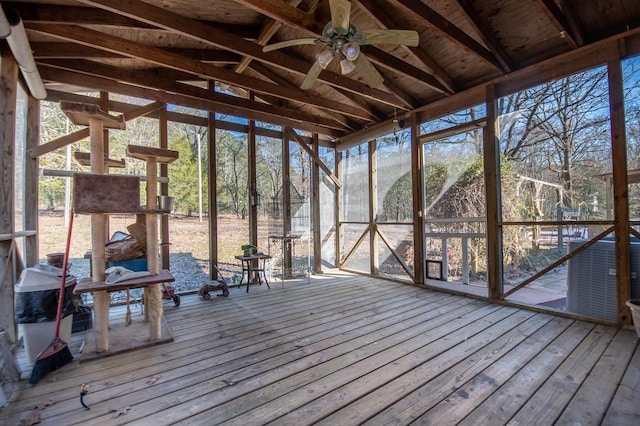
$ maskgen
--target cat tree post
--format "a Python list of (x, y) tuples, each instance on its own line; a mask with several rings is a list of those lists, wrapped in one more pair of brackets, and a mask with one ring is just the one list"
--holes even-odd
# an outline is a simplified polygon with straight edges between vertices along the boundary
[[(158, 179), (157, 175), (159, 163), (169, 164), (178, 158), (178, 152), (165, 149), (155, 148), (133, 145), (127, 145), (127, 156), (146, 161), (146, 175), (147, 179), (146, 196), (147, 210), (146, 214), (147, 250), (147, 270), (154, 276), (160, 273), (159, 267), (158, 250), (159, 246), (158, 235), (158, 213), (157, 209)], [(150, 337), (152, 341), (161, 339), (161, 321), (163, 313), (162, 296), (162, 283), (157, 283), (148, 286), (144, 293), (145, 313), (145, 319), (149, 320)]]
[[(103, 111), (95, 105), (67, 102), (61, 102), (61, 109), (75, 125), (88, 125), (90, 132), (90, 143), (91, 147), (90, 158), (91, 171), (95, 174), (105, 174), (104, 128), (119, 129), (125, 129), (125, 123), (122, 117), (114, 117)], [(91, 218), (91, 238), (92, 254), (91, 258), (92, 278), (93, 282), (101, 282), (105, 280), (105, 244), (107, 240), (107, 232), (108, 216), (103, 213), (92, 213)], [(109, 321), (109, 298), (106, 290), (93, 292), (94, 304), (94, 311), (96, 319), (95, 329), (96, 341), (96, 352), (103, 352), (109, 349), (108, 329)]]

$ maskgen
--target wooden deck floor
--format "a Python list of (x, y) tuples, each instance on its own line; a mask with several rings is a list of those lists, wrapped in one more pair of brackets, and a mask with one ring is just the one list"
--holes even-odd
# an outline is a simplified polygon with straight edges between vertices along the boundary
[[(230, 298), (214, 297), (207, 302), (194, 295), (183, 297), (181, 307), (165, 304), (165, 316), (176, 340), (172, 342), (87, 362), (76, 361), (49, 375), (34, 387), (20, 381), (9, 406), (0, 410), (0, 425), (15, 425), (36, 414), (44, 425), (132, 424), (137, 425), (247, 425), (272, 423), (280, 425), (429, 424), (497, 425), (501, 424), (640, 425), (640, 352), (636, 332), (549, 315), (366, 277), (337, 273), (298, 282), (272, 283), (270, 291), (265, 286), (231, 290)], [(78, 398), (82, 382), (91, 386), (85, 399), (92, 409), (83, 409)], [(111, 320), (123, 321), (121, 307)], [(139, 312), (134, 308), (134, 320), (139, 320)]]

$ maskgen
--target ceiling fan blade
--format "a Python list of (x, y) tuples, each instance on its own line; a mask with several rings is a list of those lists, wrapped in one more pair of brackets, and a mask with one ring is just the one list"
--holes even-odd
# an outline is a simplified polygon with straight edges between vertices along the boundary
[(382, 84), (384, 80), (382, 76), (375, 68), (371, 62), (362, 53), (352, 62), (355, 64), (356, 68), (360, 74), (364, 79), (367, 85), (373, 88), (377, 88)]
[(348, 0), (330, 0), (331, 21), (334, 31), (340, 35), (344, 35), (348, 33), (349, 29), (349, 24), (351, 4)]
[(359, 32), (356, 36), (360, 35), (365, 40), (359, 44), (395, 44), (411, 46), (418, 46), (419, 42), (419, 36), (417, 32), (412, 30), (371, 30)]
[(263, 47), (263, 52), (267, 52), (275, 50), (292, 46), (300, 45), (304, 45), (315, 44), (318, 38), (300, 38), (298, 39), (294, 39), (280, 42), (269, 45)]
[(300, 87), (303, 90), (307, 90), (312, 87), (321, 72), (323, 68), (318, 61), (315, 61), (313, 65), (307, 74), (305, 78)]

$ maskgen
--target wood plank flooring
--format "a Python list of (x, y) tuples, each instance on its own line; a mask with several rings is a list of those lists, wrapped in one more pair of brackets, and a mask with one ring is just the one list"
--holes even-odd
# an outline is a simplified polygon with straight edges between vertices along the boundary
[[(76, 361), (49, 375), (34, 387), (19, 381), (8, 406), (0, 410), (0, 425), (16, 425), (32, 416), (39, 416), (41, 425), (129, 424), (134, 425), (307, 425), (382, 425), (427, 424), (498, 425), (503, 424), (640, 425), (640, 352), (636, 332), (486, 302), (362, 276), (334, 272), (307, 280), (270, 283), (272, 288), (231, 289), (231, 295), (204, 301), (195, 295), (183, 296), (181, 306), (165, 303), (165, 317), (175, 338), (173, 342), (85, 362)], [(79, 394), (81, 383), (89, 384), (88, 411), (80, 405)], [(112, 322), (124, 321), (124, 308), (112, 308)], [(143, 320), (139, 308), (133, 307), (133, 321)]]

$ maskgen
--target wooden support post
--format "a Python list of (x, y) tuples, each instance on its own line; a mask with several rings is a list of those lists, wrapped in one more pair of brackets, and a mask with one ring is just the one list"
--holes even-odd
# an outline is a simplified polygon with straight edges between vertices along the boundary
[[(285, 136), (283, 140), (282, 155), (283, 178), (282, 195), (283, 235), (288, 237), (292, 232), (291, 212), (291, 181), (290, 158), (290, 147), (291, 133), (295, 131), (287, 126), (283, 133)], [(282, 267), (283, 279), (291, 277), (293, 270), (292, 244), (292, 239), (283, 239), (283, 265)]]
[(423, 150), (419, 139), (418, 126), (415, 113), (410, 116), (411, 132), (411, 161), (413, 188), (412, 196), (413, 198), (413, 233), (414, 255), (414, 282), (417, 284), (424, 284), (426, 276), (426, 268), (424, 244), (425, 240), (423, 210), (424, 185), (423, 166), (424, 168)]
[[(208, 198), (209, 226), (209, 257), (210, 265), (218, 265), (218, 224), (217, 220), (218, 216), (217, 203), (217, 169), (216, 165), (217, 161), (216, 138), (216, 123), (215, 112), (208, 112), (208, 166), (208, 178), (209, 183), (208, 188), (209, 194)], [(209, 279), (213, 281), (218, 280), (218, 273), (217, 268), (210, 267)], [(209, 90), (215, 91), (215, 82), (209, 80)]]
[(500, 299), (502, 291), (502, 247), (500, 223), (499, 165), (499, 153), (497, 136), (495, 132), (495, 125), (498, 114), (498, 110), (495, 89), (494, 85), (487, 85), (486, 92), (487, 125), (484, 130), (483, 146), (484, 164), (487, 231), (488, 295), (492, 300)]
[[(628, 192), (627, 149), (622, 65), (619, 58), (608, 61), (608, 71), (611, 136), (613, 188), (615, 238), (617, 301), (618, 323), (622, 325), (631, 323), (631, 314), (625, 302), (631, 298), (631, 273), (629, 213)], [(618, 45), (616, 41), (612, 49), (618, 50)]]
[[(248, 133), (247, 137), (248, 141), (248, 183), (247, 181), (249, 195), (248, 198), (249, 204), (248, 208), (249, 216), (249, 243), (258, 247), (258, 206), (255, 201), (257, 190), (257, 172), (256, 161), (257, 157), (256, 144), (256, 128), (254, 120), (249, 120), (248, 127)], [(254, 96), (253, 92), (249, 92), (249, 99), (253, 100)], [(249, 277), (250, 282), (254, 280), (254, 277)]]
[[(170, 269), (170, 248), (169, 215), (160, 215), (160, 233), (161, 239), (160, 243), (161, 269)], [(160, 149), (168, 149), (168, 116), (166, 107), (159, 110), (159, 123), (160, 145)], [(160, 184), (160, 195), (164, 196), (168, 196), (168, 181), (163, 180)], [(168, 165), (163, 162), (160, 166), (160, 177), (164, 178), (168, 178)]]
[(371, 140), (368, 145), (368, 161), (369, 165), (368, 169), (369, 213), (369, 230), (370, 272), (374, 276), (379, 274), (379, 267), (378, 250), (379, 248), (377, 236), (377, 217), (378, 205), (377, 182), (377, 144), (376, 140)]
[[(334, 202), (335, 208), (334, 212), (335, 232), (335, 266), (341, 269), (342, 265), (341, 257), (344, 240), (342, 222), (344, 216), (343, 207), (343, 198), (344, 190), (342, 186), (336, 188), (334, 195)], [(336, 176), (342, 183), (343, 180), (343, 157), (341, 152), (335, 152)]]
[[(311, 202), (311, 215), (313, 242), (313, 273), (320, 274), (322, 273), (322, 246), (321, 223), (320, 192), (320, 167), (318, 163), (314, 162), (311, 169), (312, 173), (311, 178), (312, 183)], [(313, 140), (312, 151), (315, 157), (318, 157), (319, 151), (319, 143), (318, 134), (314, 133), (312, 137)]]

